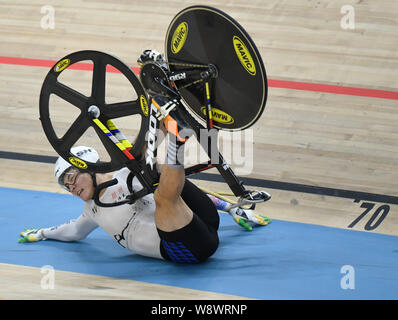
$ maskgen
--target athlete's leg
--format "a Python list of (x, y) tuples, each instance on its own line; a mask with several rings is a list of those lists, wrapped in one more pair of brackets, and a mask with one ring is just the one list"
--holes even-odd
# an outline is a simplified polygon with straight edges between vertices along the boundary
[(194, 184), (190, 181), (186, 179), (185, 181), (184, 188), (182, 191), (181, 196), (184, 201), (197, 215), (207, 226), (213, 230), (218, 230), (220, 221), (219, 212), (218, 214), (217, 208), (210, 198), (201, 190)]
[[(161, 241), (161, 253), (164, 258), (175, 262), (186, 263), (196, 263), (204, 261), (216, 251), (218, 244), (217, 225), (209, 226), (206, 220), (201, 219), (202, 212), (213, 210), (218, 217), (217, 212), (210, 200), (194, 205), (192, 201), (185, 202), (182, 195), (188, 199), (185, 186), (184, 153), (184, 144), (189, 133), (181, 129), (174, 120), (169, 117), (166, 123), (169, 139), (169, 143), (166, 160), (166, 164), (162, 165), (160, 178), (158, 187), (154, 194), (156, 205), (155, 221)], [(191, 189), (194, 193), (197, 190)]]
[(157, 228), (162, 231), (169, 232), (179, 229), (187, 225), (191, 222), (193, 215), (192, 211), (182, 199), (181, 197), (181, 193), (183, 189), (185, 180), (185, 173), (184, 169), (174, 169), (165, 163), (162, 167), (159, 184), (155, 192), (154, 197), (156, 204), (156, 214), (155, 216)]
[[(190, 209), (181, 198), (181, 193), (183, 189), (185, 180), (184, 159), (184, 149), (185, 143), (191, 132), (177, 123), (177, 119), (168, 116), (163, 123), (168, 133), (168, 148), (166, 162), (163, 166), (162, 164), (160, 179), (158, 187), (155, 192), (154, 197), (156, 204), (156, 223), (159, 230), (170, 232), (182, 228), (191, 222), (193, 215)], [(167, 99), (161, 96), (154, 97), (152, 102), (157, 108), (168, 103)]]
[[(160, 205), (156, 210), (156, 222), (158, 231), (161, 241), (160, 250), (161, 254), (164, 259), (179, 263), (199, 263), (205, 261), (217, 250), (219, 243), (217, 231), (219, 222), (218, 213), (214, 205), (208, 197), (199, 189), (195, 190), (192, 183), (186, 180), (180, 180), (177, 184), (179, 187), (173, 187), (170, 195), (166, 189), (171, 183), (175, 183), (175, 178), (182, 179), (185, 175), (167, 165), (163, 165), (161, 177), (163, 180), (163, 190), (160, 185), (155, 193), (156, 205)], [(172, 192), (177, 192), (178, 196), (173, 195)], [(199, 197), (203, 201), (196, 201)], [(174, 199), (174, 205), (170, 199)], [(183, 190), (179, 188), (183, 185)], [(167, 180), (170, 178), (174, 180)]]

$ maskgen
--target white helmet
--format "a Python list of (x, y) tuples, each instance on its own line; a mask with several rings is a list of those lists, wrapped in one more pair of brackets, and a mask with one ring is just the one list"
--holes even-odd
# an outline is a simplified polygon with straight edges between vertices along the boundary
[[(80, 159), (89, 162), (95, 163), (99, 160), (99, 156), (98, 152), (94, 149), (90, 147), (82, 146), (79, 146), (71, 148), (71, 153)], [(66, 161), (61, 157), (56, 160), (54, 171), (54, 175), (59, 185), (65, 190), (70, 191), (64, 186), (63, 181), (63, 175), (66, 171), (68, 169), (73, 165)]]

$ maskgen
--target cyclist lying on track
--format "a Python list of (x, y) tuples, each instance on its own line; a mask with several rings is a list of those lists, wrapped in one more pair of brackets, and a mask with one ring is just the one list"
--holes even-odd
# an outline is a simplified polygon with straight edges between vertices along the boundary
[[(230, 209), (231, 205), (223, 200), (211, 195), (207, 195), (185, 177), (184, 162), (184, 146), (189, 137), (181, 135), (188, 126), (179, 118), (177, 110), (170, 112), (167, 123), (161, 122), (168, 135), (168, 149), (165, 163), (159, 167), (160, 175), (159, 185), (153, 194), (149, 194), (131, 203), (113, 207), (98, 207), (93, 199), (96, 186), (116, 178), (118, 183), (100, 191), (99, 195), (101, 202), (108, 203), (123, 200), (132, 192), (138, 192), (143, 187), (135, 176), (132, 180), (128, 180), (129, 168), (123, 168), (113, 173), (95, 174), (76, 168), (60, 157), (55, 164), (55, 177), (61, 186), (84, 201), (84, 212), (76, 219), (55, 227), (40, 229), (29, 229), (21, 233), (20, 242), (33, 242), (48, 239), (63, 241), (75, 241), (83, 239), (96, 228), (100, 227), (121, 245), (140, 255), (181, 263), (199, 263), (204, 261), (217, 251), (219, 240), (218, 235), (219, 219), (218, 210), (228, 212), (239, 225), (249, 226), (248, 222), (264, 225), (268, 224), (270, 220), (255, 214), (252, 210), (248, 210), (237, 207)], [(96, 163), (100, 157), (93, 148), (80, 146), (72, 148), (71, 152), (83, 160)], [(171, 101), (162, 96), (153, 96), (152, 103), (157, 109)]]

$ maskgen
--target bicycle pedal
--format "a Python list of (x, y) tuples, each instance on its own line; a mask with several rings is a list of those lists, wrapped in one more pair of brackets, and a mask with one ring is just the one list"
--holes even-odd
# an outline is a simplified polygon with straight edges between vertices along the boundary
[(172, 100), (168, 102), (165, 105), (161, 106), (160, 107), (155, 115), (156, 118), (160, 121), (162, 120), (169, 115), (170, 112), (175, 109), (178, 103), (177, 100)]
[(240, 198), (238, 202), (239, 202), (242, 204), (253, 204), (263, 202), (265, 202), (271, 199), (271, 195), (268, 193), (264, 191), (252, 190), (254, 191), (249, 191), (244, 195)]
[(157, 51), (152, 49), (146, 49), (148, 50), (144, 50), (140, 57), (138, 58), (137, 63), (141, 66), (147, 62), (156, 62), (160, 64), (165, 64), (166, 62), (163, 55)]

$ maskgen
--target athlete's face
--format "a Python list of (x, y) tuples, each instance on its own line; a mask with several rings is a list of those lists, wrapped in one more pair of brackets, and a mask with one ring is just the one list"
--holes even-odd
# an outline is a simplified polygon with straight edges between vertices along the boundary
[(94, 187), (91, 175), (88, 173), (82, 173), (76, 169), (72, 168), (65, 174), (64, 180), (64, 184), (72, 194), (80, 198), (85, 201), (92, 199), (94, 192)]

